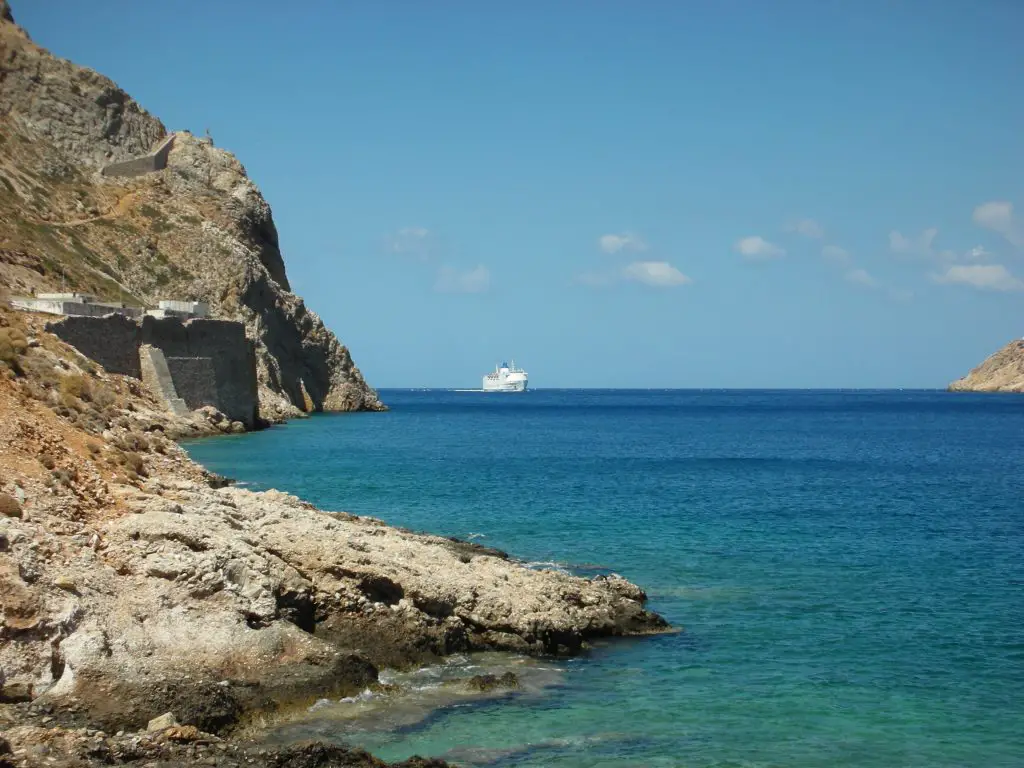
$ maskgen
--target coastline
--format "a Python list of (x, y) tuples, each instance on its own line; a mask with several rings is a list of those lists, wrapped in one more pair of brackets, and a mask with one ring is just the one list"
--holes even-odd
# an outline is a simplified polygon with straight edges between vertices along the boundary
[[(321, 510), (289, 494), (243, 490), (192, 461), (176, 440), (230, 434), (316, 412), (386, 410), (342, 343), (291, 289), (270, 207), (236, 156), (187, 131), (170, 131), (108, 78), (53, 55), (33, 42), (0, 0), (0, 46), (4, 50), (2, 159), (18, 182), (0, 189), (4, 217), (0, 337), (0, 766), (213, 762), (225, 765), (384, 765), (362, 751), (327, 746), (263, 749), (244, 741), (247, 727), (281, 720), (321, 698), (346, 697), (379, 686), (382, 667), (401, 669), (473, 651), (504, 651), (535, 656), (580, 654), (592, 638), (668, 632), (665, 619), (646, 610), (643, 590), (616, 575), (586, 579), (529, 568), (503, 553), (473, 544), (390, 527), (378, 520)], [(226, 323), (221, 336), (170, 326), (154, 336), (152, 320), (106, 322), (87, 295), (122, 318), (146, 315), (165, 301), (205, 306), (196, 324)], [(8, 290), (21, 308), (71, 296), (84, 316), (72, 322), (7, 309)], [(409, 760), (399, 765), (443, 765), (441, 761)], [(491, 690), (494, 680), (468, 681)]]
[[(278, 723), (320, 699), (350, 696), (379, 685), (379, 671), (435, 662), (453, 654), (487, 650), (535, 656), (581, 654), (592, 639), (672, 631), (662, 617), (645, 610), (646, 593), (620, 576), (599, 575), (589, 579), (529, 567), (501, 552), (468, 542), (390, 527), (377, 519), (321, 510), (287, 493), (238, 489), (194, 462), (169, 436), (190, 433), (130, 380), (86, 365), (73, 349), (42, 332), (22, 352), (0, 384), (0, 448), (6, 469), (2, 490), (18, 507), (0, 518), (0, 586), (4, 610), (0, 649), (0, 723), (8, 765), (31, 765), (44, 756), (64, 755), (68, 765), (133, 762), (141, 749), (151, 759), (238, 749), (241, 760), (276, 760), (290, 748), (249, 752), (246, 726)], [(62, 377), (83, 377), (89, 386), (79, 397), (60, 399)], [(107, 427), (90, 431), (96, 402), (108, 402)], [(146, 734), (150, 722), (168, 713), (175, 724)], [(43, 386), (41, 371), (60, 369), (56, 386)], [(5, 312), (5, 325), (33, 321)], [(127, 446), (134, 449), (128, 465), (119, 464)]]

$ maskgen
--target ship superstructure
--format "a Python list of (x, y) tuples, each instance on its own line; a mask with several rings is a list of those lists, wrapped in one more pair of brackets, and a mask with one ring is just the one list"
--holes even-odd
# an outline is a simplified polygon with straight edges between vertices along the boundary
[(514, 360), (510, 364), (504, 361), (492, 372), (485, 375), (482, 381), (482, 389), (486, 391), (507, 392), (521, 392), (527, 390), (528, 380), (528, 375), (526, 371), (517, 367)]

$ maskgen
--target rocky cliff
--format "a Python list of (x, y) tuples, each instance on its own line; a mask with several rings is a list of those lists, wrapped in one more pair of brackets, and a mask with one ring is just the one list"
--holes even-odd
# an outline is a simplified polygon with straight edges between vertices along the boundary
[[(239, 490), (193, 463), (172, 438), (211, 431), (201, 418), (171, 414), (137, 378), (107, 371), (47, 330), (46, 317), (0, 307), (0, 766), (194, 765), (384, 768), (384, 763), (361, 751), (320, 744), (281, 747), (247, 742), (249, 730), (307, 709), (314, 699), (366, 692), (398, 700), (411, 691), (377, 680), (380, 667), (419, 664), (455, 652), (496, 649), (536, 655), (580, 653), (592, 638), (668, 632), (666, 621), (645, 608), (645, 592), (616, 575), (581, 578), (526, 567), (502, 553), (465, 542), (390, 528), (375, 519), (319, 510), (286, 493)], [(30, 42), (0, 0), (0, 276), (15, 292), (62, 285), (110, 297), (150, 301), (166, 295), (208, 300), (218, 316), (243, 320), (258, 349), (261, 405), (271, 416), (308, 408), (380, 408), (345, 349), (290, 290), (269, 208), (235, 157), (187, 134), (177, 134), (165, 169), (129, 180), (99, 175), (99, 167), (149, 150), (165, 136), (164, 128), (108, 80), (56, 59)], [(442, 761), (411, 758), (400, 766), (441, 768)]]
[[(410, 691), (379, 684), (378, 669), (425, 663), (455, 652), (498, 650), (537, 655), (579, 653), (592, 638), (656, 633), (668, 630), (665, 620), (645, 608), (646, 594), (617, 575), (582, 578), (527, 567), (498, 551), (472, 544), (388, 527), (378, 520), (316, 509), (289, 494), (235, 489), (196, 466), (169, 436), (202, 429), (202, 424), (176, 423), (137, 379), (107, 372), (46, 331), (43, 317), (0, 309), (0, 731), (11, 743), (17, 765), (27, 765), (192, 764), (217, 737), (245, 738), (247, 728), (302, 712), (318, 697), (336, 698), (365, 691), (399, 700)], [(384, 765), (367, 757), (356, 762), (287, 762), (267, 753), (253, 755), (233, 740), (222, 746), (248, 765)], [(162, 726), (147, 734), (147, 725), (168, 713)], [(4, 743), (0, 738), (0, 766), (5, 766)]]
[(1018, 339), (1011, 342), (988, 358), (966, 376), (949, 384), (949, 391), (1008, 392), (1024, 392), (1024, 339)]
[(55, 57), (35, 44), (13, 20), (6, 1), (0, 9), (0, 280), (13, 291), (76, 289), (128, 303), (151, 304), (162, 298), (207, 300), (215, 317), (242, 321), (257, 345), (261, 414), (273, 420), (312, 410), (380, 410), (384, 407), (366, 383), (348, 351), (290, 288), (270, 208), (238, 159), (205, 139), (177, 132), (164, 170), (128, 179), (103, 177), (99, 171), (105, 164), (149, 153), (169, 135), (165, 127), (108, 78)]

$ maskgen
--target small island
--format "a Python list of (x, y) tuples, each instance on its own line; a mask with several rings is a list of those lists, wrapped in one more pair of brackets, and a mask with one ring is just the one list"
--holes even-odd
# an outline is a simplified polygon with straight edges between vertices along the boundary
[(947, 390), (955, 392), (1010, 392), (1017, 393), (1024, 392), (1024, 338), (1014, 340), (992, 355), (968, 374), (950, 384)]

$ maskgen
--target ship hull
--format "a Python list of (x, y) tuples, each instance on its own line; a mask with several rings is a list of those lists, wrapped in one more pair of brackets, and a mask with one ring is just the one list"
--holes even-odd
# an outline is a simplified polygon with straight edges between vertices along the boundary
[(492, 392), (522, 392), (527, 390), (528, 385), (528, 381), (525, 379), (518, 381), (492, 382), (484, 379), (482, 385), (483, 391)]

